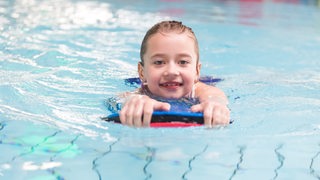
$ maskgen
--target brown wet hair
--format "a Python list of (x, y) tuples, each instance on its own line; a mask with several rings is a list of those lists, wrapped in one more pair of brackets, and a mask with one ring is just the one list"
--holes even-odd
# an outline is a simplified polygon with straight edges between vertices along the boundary
[(195, 49), (197, 56), (197, 65), (199, 61), (199, 47), (197, 39), (195, 35), (195, 34), (191, 28), (185, 25), (178, 21), (163, 21), (156, 24), (147, 31), (143, 39), (141, 46), (140, 52), (140, 56), (141, 62), (140, 62), (142, 66), (144, 65), (144, 61), (143, 57), (147, 50), (147, 42), (151, 36), (157, 33), (168, 33), (173, 32), (182, 33), (186, 32), (190, 33), (191, 37), (194, 39), (195, 43)]

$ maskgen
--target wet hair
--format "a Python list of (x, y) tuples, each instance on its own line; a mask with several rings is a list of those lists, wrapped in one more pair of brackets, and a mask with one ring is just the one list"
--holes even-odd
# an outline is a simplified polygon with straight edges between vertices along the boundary
[(144, 65), (144, 61), (143, 57), (147, 50), (147, 42), (150, 38), (153, 35), (157, 33), (166, 33), (175, 32), (180, 33), (189, 32), (194, 40), (195, 42), (195, 49), (197, 56), (197, 65), (199, 61), (199, 48), (197, 39), (195, 35), (195, 34), (191, 28), (185, 25), (178, 21), (163, 21), (156, 24), (147, 31), (144, 37), (141, 45), (140, 54), (141, 64)]

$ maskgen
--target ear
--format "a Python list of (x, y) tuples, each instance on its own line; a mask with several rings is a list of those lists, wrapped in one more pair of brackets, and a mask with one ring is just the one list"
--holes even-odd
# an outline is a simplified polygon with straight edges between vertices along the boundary
[(144, 68), (141, 62), (139, 62), (138, 65), (138, 69), (139, 77), (141, 81), (144, 81)]
[(195, 79), (199, 80), (200, 79), (200, 75), (201, 65), (203, 64), (198, 63), (196, 67), (196, 76), (197, 78)]

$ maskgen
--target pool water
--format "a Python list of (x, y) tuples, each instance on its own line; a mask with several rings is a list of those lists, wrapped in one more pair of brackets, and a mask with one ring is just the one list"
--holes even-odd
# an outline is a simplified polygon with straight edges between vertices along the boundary
[[(320, 10), (320, 2), (313, 0), (248, 0), (232, 1), (150, 0), (126, 1), (38, 0), (26, 1), (0, 1), (0, 179), (320, 179)], [(183, 128), (150, 128), (138, 129), (105, 122), (99, 119), (110, 114), (104, 104), (105, 100), (122, 92), (135, 89), (124, 84), (124, 79), (137, 76), (136, 68), (139, 57), (140, 44), (146, 30), (156, 22), (168, 19), (179, 20), (192, 27), (198, 37), (202, 67), (201, 74), (224, 79), (215, 85), (225, 91), (229, 99), (233, 124), (224, 128), (207, 129), (203, 127)]]

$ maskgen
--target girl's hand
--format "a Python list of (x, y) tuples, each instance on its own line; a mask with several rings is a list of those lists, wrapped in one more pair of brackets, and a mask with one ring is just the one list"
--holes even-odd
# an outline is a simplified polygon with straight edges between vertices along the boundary
[(120, 119), (121, 123), (129, 126), (140, 127), (146, 127), (150, 125), (151, 120), (153, 111), (156, 110), (162, 110), (166, 111), (170, 110), (170, 104), (154, 100), (149, 97), (145, 95), (130, 95), (127, 100), (124, 104), (123, 107), (120, 112)]
[(202, 112), (204, 117), (204, 122), (205, 126), (209, 127), (213, 127), (219, 125), (228, 125), (230, 122), (230, 111), (226, 104), (218, 101), (213, 100), (209, 98), (207, 98), (209, 99), (200, 103), (201, 104), (194, 105), (191, 107), (191, 111), (194, 112)]

